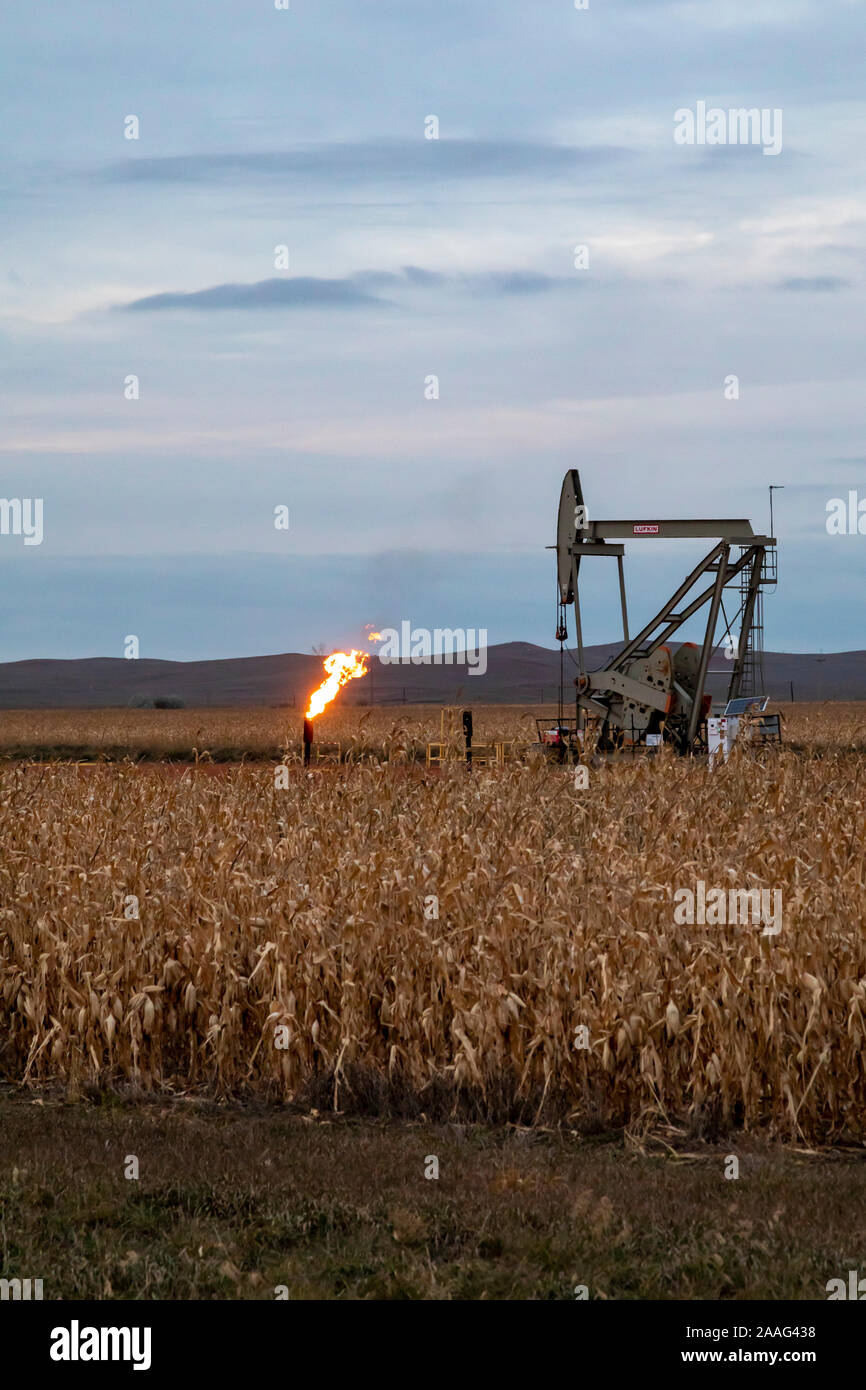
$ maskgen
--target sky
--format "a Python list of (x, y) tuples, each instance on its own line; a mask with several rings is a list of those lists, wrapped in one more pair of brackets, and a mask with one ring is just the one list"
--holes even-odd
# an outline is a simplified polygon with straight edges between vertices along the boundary
[[(766, 601), (766, 646), (776, 651), (865, 649), (866, 534), (828, 535), (827, 503), (866, 497), (864, 270), (866, 263), (866, 13), (860, 0), (593, 0), (579, 11), (571, 0), (401, 0), (293, 0), (286, 10), (267, 0), (46, 0), (38, 6), (7, 6), (0, 22), (0, 410), (0, 498), (43, 499), (43, 541), (0, 533), (0, 658), (122, 656), (127, 635), (138, 635), (140, 655), (186, 660), (358, 645), (365, 625), (486, 629), (489, 643), (520, 640), (555, 646), (554, 525), (564, 471), (578, 467), (591, 519), (744, 515), (768, 531), (768, 484), (774, 484), (780, 584)], [(637, 541), (626, 550), (632, 616), (649, 618), (698, 558), (693, 543)], [(677, 112), (756, 107), (779, 121), (781, 150), (758, 143), (677, 143)], [(615, 640), (620, 606), (612, 567), (585, 564), (584, 640)]]

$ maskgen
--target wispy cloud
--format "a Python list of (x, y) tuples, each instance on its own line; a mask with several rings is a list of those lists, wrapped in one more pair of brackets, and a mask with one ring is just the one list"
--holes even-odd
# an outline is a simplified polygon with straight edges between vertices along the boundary
[(539, 141), (485, 141), (470, 139), (425, 140), (420, 133), (418, 138), (396, 141), (331, 143), (299, 147), (282, 151), (254, 151), (129, 158), (104, 167), (102, 177), (115, 182), (213, 183), (244, 178), (252, 180), (320, 177), (365, 182), (376, 179), (486, 178), (566, 177), (628, 157), (631, 151), (624, 146), (571, 146)]
[(392, 302), (371, 291), (383, 289), (450, 287), (474, 295), (506, 296), (539, 294), (560, 286), (574, 287), (574, 282), (528, 270), (489, 271), (450, 275), (407, 265), (398, 272), (365, 270), (344, 278), (328, 279), (311, 277), (275, 278), (248, 284), (230, 283), (193, 291), (170, 291), (147, 296), (118, 307), (124, 310), (153, 311), (180, 309), (198, 311), (275, 308), (340, 308), (360, 306), (389, 306)]
[(813, 292), (826, 293), (838, 291), (850, 287), (852, 282), (846, 278), (834, 276), (818, 276), (816, 277), (795, 277), (784, 279), (778, 283), (777, 288), (791, 292)]
[(224, 284), (189, 292), (166, 292), (144, 297), (120, 307), (134, 311), (153, 311), (179, 309), (203, 311), (291, 307), (296, 308), (312, 307), (341, 308), (362, 305), (382, 305), (387, 302), (366, 291), (351, 279), (328, 279), (307, 277), (281, 279), (275, 278), (248, 284)]

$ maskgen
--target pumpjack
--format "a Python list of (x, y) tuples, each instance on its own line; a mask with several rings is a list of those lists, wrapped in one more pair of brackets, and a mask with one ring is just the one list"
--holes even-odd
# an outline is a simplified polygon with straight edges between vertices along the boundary
[[(576, 711), (574, 720), (563, 718), (561, 686), (558, 730), (538, 730), (547, 744), (553, 732), (563, 756), (569, 744), (581, 744), (588, 720), (595, 724), (597, 751), (670, 743), (682, 754), (706, 749), (706, 721), (712, 702), (705, 688), (720, 612), (724, 618), (731, 658), (728, 700), (738, 698), (748, 658), (759, 593), (775, 579), (775, 538), (755, 532), (747, 519), (635, 520), (592, 520), (584, 503), (579, 471), (571, 468), (564, 477), (559, 505), (556, 548), (558, 591), (557, 640), (566, 641), (566, 609), (573, 604), (577, 644)], [(649, 542), (679, 538), (692, 539), (705, 537), (714, 541), (711, 549), (649, 622), (630, 637), (623, 562), (626, 538)], [(586, 669), (579, 592), (581, 562), (599, 557), (617, 559), (624, 644), (599, 670)], [(703, 643), (670, 644), (674, 633), (707, 603), (708, 609)], [(724, 593), (735, 580), (739, 611), (729, 624), (725, 616)], [(741, 621), (736, 644), (733, 635), (737, 618)], [(701, 588), (701, 581), (711, 576), (711, 583)]]

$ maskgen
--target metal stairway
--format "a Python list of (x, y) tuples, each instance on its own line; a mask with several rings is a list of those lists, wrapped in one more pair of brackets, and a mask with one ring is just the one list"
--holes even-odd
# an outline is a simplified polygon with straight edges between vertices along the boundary
[[(776, 585), (778, 577), (777, 547), (771, 546), (764, 553), (760, 581), (755, 600), (752, 623), (748, 634), (739, 692), (742, 696), (765, 694), (763, 661), (764, 651), (764, 619), (763, 608), (764, 590)], [(739, 574), (740, 612), (744, 612), (749, 588), (748, 572), (744, 569)], [(741, 555), (745, 548), (740, 546)]]

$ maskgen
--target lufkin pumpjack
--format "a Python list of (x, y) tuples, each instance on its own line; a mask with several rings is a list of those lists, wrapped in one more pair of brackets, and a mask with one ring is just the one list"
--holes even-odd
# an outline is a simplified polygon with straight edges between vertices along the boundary
[[(659, 520), (648, 518), (608, 521), (591, 519), (584, 504), (578, 470), (566, 472), (560, 499), (557, 532), (558, 605), (557, 640), (566, 641), (566, 607), (574, 605), (577, 650), (576, 719), (562, 720), (560, 695), (560, 732), (564, 742), (575, 736), (580, 745), (588, 719), (596, 723), (597, 751), (669, 742), (682, 754), (705, 748), (705, 724), (711, 705), (705, 684), (726, 587), (737, 579), (739, 610), (731, 624), (724, 618), (732, 653), (728, 700), (739, 696), (759, 591), (774, 571), (766, 562), (769, 551), (775, 561), (775, 538), (756, 534), (746, 519)], [(632, 638), (629, 633), (623, 563), (625, 539), (712, 538), (714, 545), (653, 618)], [(623, 646), (600, 670), (586, 670), (579, 598), (579, 574), (582, 560), (599, 557), (616, 558), (622, 611)], [(709, 605), (703, 645), (687, 642), (672, 648), (669, 644), (672, 635), (705, 604)], [(741, 624), (735, 649), (731, 633), (738, 618)], [(700, 580), (712, 575), (709, 585), (700, 589)]]

